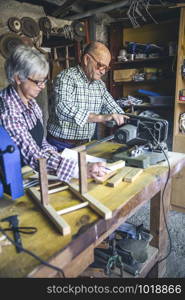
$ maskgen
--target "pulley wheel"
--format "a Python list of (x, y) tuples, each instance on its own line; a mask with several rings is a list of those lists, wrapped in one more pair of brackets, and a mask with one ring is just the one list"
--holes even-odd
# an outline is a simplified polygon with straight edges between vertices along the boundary
[(15, 17), (12, 17), (8, 19), (8, 26), (10, 30), (16, 33), (20, 32), (22, 27), (22, 25), (21, 20)]

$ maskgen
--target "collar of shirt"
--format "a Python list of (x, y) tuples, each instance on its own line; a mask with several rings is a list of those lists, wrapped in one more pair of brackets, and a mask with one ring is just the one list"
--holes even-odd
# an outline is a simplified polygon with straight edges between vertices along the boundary
[(81, 79), (90, 85), (98, 82), (96, 81), (98, 80), (92, 80), (92, 81), (88, 79), (88, 78), (80, 65), (78, 65), (77, 68), (80, 75)]
[(33, 109), (35, 107), (36, 103), (37, 102), (33, 99), (30, 99), (28, 103), (28, 106), (24, 104), (24, 103), (18, 94), (15, 88), (11, 85), (6, 89), (4, 90), (5, 92), (3, 93), (2, 91), (2, 98), (6, 98), (6, 102), (8, 100), (13, 101), (12, 103), (18, 107), (20, 111), (21, 112), (22, 112)]

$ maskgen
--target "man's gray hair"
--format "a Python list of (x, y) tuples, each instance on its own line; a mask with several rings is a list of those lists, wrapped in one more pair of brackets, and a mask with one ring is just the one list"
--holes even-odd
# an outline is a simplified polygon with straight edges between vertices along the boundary
[(24, 81), (25, 80), (30, 76), (34, 76), (35, 75), (39, 77), (46, 77), (48, 73), (49, 69), (49, 65), (46, 59), (46, 57), (37, 50), (28, 46), (22, 45), (18, 45), (7, 59), (5, 63), (5, 70), (7, 78), (10, 83), (15, 83), (14, 75), (18, 75), (20, 79), (20, 80)]

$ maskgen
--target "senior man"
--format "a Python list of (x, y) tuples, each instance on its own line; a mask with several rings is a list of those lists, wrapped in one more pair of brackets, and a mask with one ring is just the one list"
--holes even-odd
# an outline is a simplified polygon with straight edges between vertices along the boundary
[(96, 123), (105, 123), (106, 121), (115, 120), (118, 125), (122, 125), (127, 117), (107, 90), (105, 85), (101, 78), (110, 68), (111, 55), (109, 50), (102, 42), (92, 42), (87, 45), (84, 51), (81, 64), (62, 71), (56, 78), (54, 86), (51, 108), (47, 128), (48, 132), (47, 139), (49, 143), (57, 147), (59, 151), (63, 150), (65, 148), (72, 148), (78, 145), (83, 144), (91, 140), (94, 135), (96, 127)]

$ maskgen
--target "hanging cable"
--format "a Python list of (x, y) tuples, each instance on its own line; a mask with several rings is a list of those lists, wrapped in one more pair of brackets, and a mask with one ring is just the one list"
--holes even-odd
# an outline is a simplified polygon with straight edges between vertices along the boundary
[(170, 177), (171, 169), (169, 160), (167, 155), (163, 148), (162, 148), (160, 144), (152, 133), (150, 129), (149, 128), (145, 126), (145, 124), (141, 122), (141, 123), (144, 127), (144, 129), (147, 129), (150, 134), (159, 147), (163, 153), (167, 162), (168, 166), (168, 172), (167, 177), (162, 194), (161, 199), (162, 197), (162, 206), (164, 221), (166, 229), (168, 235), (169, 243), (169, 250), (165, 257), (162, 258), (156, 262), (152, 269), (153, 269), (155, 265), (160, 263), (164, 260), (170, 255), (172, 248), (172, 243), (170, 234), (169, 229), (167, 223), (165, 211), (164, 204), (164, 194), (166, 190), (167, 185)]

